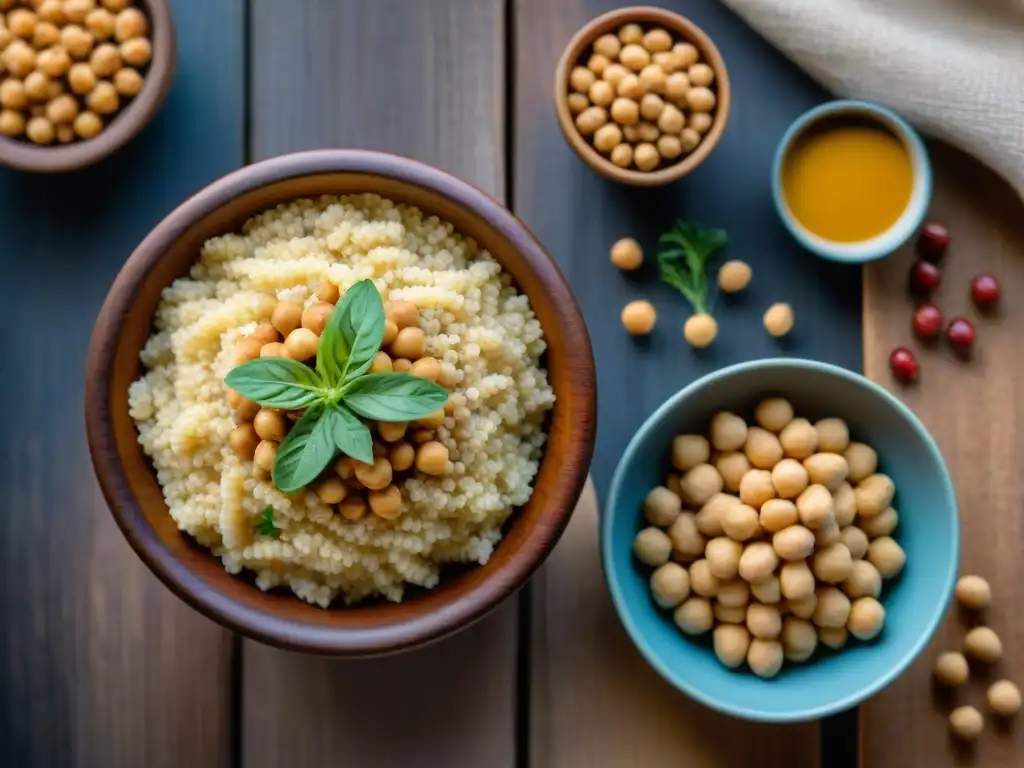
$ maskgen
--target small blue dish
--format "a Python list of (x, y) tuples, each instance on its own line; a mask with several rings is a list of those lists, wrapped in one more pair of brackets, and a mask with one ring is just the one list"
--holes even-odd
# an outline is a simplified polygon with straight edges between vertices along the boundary
[[(708, 707), (739, 718), (769, 722), (791, 722), (822, 718), (856, 705), (893, 682), (924, 649), (947, 611), (959, 562), (959, 523), (954, 489), (940, 451), (922, 424), (896, 397), (860, 375), (823, 363), (798, 359), (767, 359), (731, 366), (704, 377), (674, 395), (648, 418), (629, 444), (615, 472), (600, 524), (602, 565), (616, 610), (631, 638), (651, 666), (672, 685)], [(810, 661), (800, 664), (786, 662), (777, 677), (763, 681), (743, 666), (730, 671), (715, 658), (708, 635), (691, 639), (674, 626), (670, 612), (659, 609), (651, 598), (648, 583), (650, 569), (634, 559), (631, 543), (643, 524), (642, 503), (649, 490), (665, 481), (672, 438), (679, 433), (705, 433), (712, 414), (725, 409), (750, 419), (757, 402), (770, 395), (788, 397), (797, 414), (813, 421), (830, 415), (846, 419), (853, 439), (870, 444), (879, 454), (879, 471), (891, 476), (897, 489), (894, 504), (901, 517), (894, 536), (908, 554), (905, 569), (882, 592), (887, 621), (881, 634), (872, 642), (849, 641), (842, 651), (819, 650)]]
[[(772, 191), (775, 207), (786, 228), (803, 247), (822, 258), (844, 263), (864, 263), (882, 258), (894, 252), (915, 234), (927, 213), (931, 200), (933, 183), (930, 160), (925, 146), (920, 137), (906, 121), (890, 110), (870, 102), (851, 100), (838, 100), (819, 105), (800, 116), (786, 131), (775, 153), (772, 172)], [(914, 176), (914, 183), (910, 199), (904, 212), (890, 228), (876, 237), (860, 242), (838, 242), (825, 239), (811, 232), (798, 222), (787, 206), (781, 183), (783, 163), (793, 145), (806, 131), (823, 120), (847, 117), (876, 122), (900, 139), (910, 155)]]

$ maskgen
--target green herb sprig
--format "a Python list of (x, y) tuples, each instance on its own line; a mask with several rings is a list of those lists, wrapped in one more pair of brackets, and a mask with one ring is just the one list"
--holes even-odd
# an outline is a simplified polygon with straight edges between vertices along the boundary
[(289, 358), (256, 358), (232, 369), (225, 379), (226, 385), (263, 407), (278, 409), (307, 409), (278, 447), (272, 472), (273, 483), (286, 494), (310, 484), (341, 452), (364, 463), (373, 463), (372, 433), (359, 417), (385, 422), (412, 421), (433, 413), (447, 402), (448, 390), (424, 378), (406, 373), (366, 373), (382, 343), (386, 319), (382, 300), (372, 280), (362, 280), (351, 287), (340, 300), (321, 334), (315, 369)]
[(257, 532), (261, 535), (277, 539), (280, 535), (280, 530), (274, 525), (274, 507), (269, 505), (257, 516)]
[(709, 313), (708, 266), (714, 254), (728, 243), (727, 233), (720, 229), (703, 228), (693, 222), (677, 220), (675, 226), (660, 237), (659, 243), (667, 247), (659, 252), (658, 261), (661, 279), (681, 292), (697, 314)]

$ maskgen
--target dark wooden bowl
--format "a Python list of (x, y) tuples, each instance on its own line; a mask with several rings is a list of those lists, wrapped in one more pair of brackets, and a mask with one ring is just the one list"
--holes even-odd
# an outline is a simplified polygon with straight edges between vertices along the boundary
[(118, 113), (97, 137), (64, 145), (39, 146), (24, 139), (15, 139), (0, 135), (0, 164), (28, 172), (54, 173), (76, 170), (93, 164), (108, 156), (139, 134), (161, 108), (173, 81), (177, 62), (177, 46), (172, 17), (167, 0), (136, 0), (136, 4), (146, 15), (149, 21), (153, 55), (145, 74), (144, 88), (125, 108)]
[[(580, 158), (599, 174), (614, 181), (628, 185), (650, 187), (668, 184), (689, 174), (705, 160), (719, 143), (728, 120), (731, 102), (731, 92), (727, 69), (721, 55), (709, 36), (689, 19), (661, 8), (649, 6), (636, 6), (613, 10), (595, 18), (578, 31), (566, 47), (556, 67), (554, 86), (554, 104), (560, 128), (567, 141)], [(627, 23), (637, 23), (643, 26), (658, 25), (683, 40), (690, 42), (700, 51), (702, 58), (714, 71), (717, 102), (712, 126), (694, 151), (670, 165), (648, 172), (616, 166), (579, 133), (568, 105), (569, 73), (599, 36), (617, 30)]]
[[(368, 151), (322, 150), (287, 155), (248, 166), (211, 184), (173, 211), (139, 245), (113, 283), (95, 325), (88, 360), (85, 410), (89, 448), (102, 491), (124, 536), (150, 569), (181, 598), (206, 616), (248, 637), (286, 649), (339, 656), (376, 655), (424, 644), (468, 626), (515, 592), (548, 555), (566, 526), (586, 480), (595, 437), (595, 370), (589, 338), (575, 299), (555, 264), (523, 224), (487, 194), (441, 171), (405, 158)], [(487, 564), (448, 574), (435, 589), (414, 594), (399, 604), (381, 602), (351, 607), (316, 608), (287, 593), (264, 593), (246, 580), (227, 574), (219, 560), (180, 533), (167, 508), (152, 467), (141, 450), (127, 404), (128, 387), (140, 374), (139, 353), (148, 336), (162, 288), (187, 273), (207, 238), (237, 230), (248, 217), (296, 197), (369, 192), (418, 207), (445, 220), (489, 251), (528, 296), (549, 343), (546, 364), (557, 399), (549, 421), (548, 440), (530, 501), (508, 520), (503, 538)]]

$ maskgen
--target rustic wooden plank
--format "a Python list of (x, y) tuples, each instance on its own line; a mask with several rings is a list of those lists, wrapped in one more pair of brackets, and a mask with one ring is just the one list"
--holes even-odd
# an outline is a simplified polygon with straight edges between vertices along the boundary
[(0, 245), (7, 289), (0, 305), (0, 321), (9, 331), (0, 369), (5, 409), (0, 428), (4, 459), (0, 464), (0, 764), (7, 766), (108, 766), (115, 768), (227, 765), (231, 758), (231, 635), (191, 610), (164, 588), (133, 554), (112, 521), (92, 474), (81, 417), (84, 363), (92, 324), (110, 283), (130, 251), (159, 219), (194, 190), (243, 163), (243, 1), (204, 3), (173, 1), (180, 51), (178, 78), (162, 113), (136, 141), (102, 164), (75, 174), (42, 177), (0, 171)]
[[(587, 20), (618, 5), (614, 0), (587, 0), (571, 4), (552, 4), (542, 0), (515, 0), (514, 208), (558, 260), (581, 304), (594, 343), (598, 372), (599, 433), (592, 473), (598, 496), (604, 493), (626, 442), (650, 412), (681, 386), (721, 366), (756, 357), (795, 355), (824, 359), (857, 370), (861, 364), (860, 270), (832, 265), (803, 253), (785, 233), (772, 211), (768, 181), (773, 150), (790, 122), (800, 113), (828, 96), (716, 1), (678, 0), (661, 4), (695, 20), (716, 41), (731, 73), (733, 111), (721, 144), (695, 174), (668, 188), (645, 190), (616, 186), (596, 176), (573, 154), (558, 131), (550, 98), (555, 63), (567, 41)], [(594, 764), (659, 766), (685, 759), (690, 766), (816, 765), (820, 762), (818, 726), (762, 727), (721, 717), (675, 692), (646, 667), (621, 628), (605, 590), (596, 543), (594, 497), (580, 509), (558, 548), (533, 583), (531, 764), (545, 768)], [(685, 345), (680, 331), (688, 310), (679, 296), (658, 281), (652, 257), (637, 275), (620, 275), (608, 261), (608, 248), (618, 237), (635, 236), (653, 257), (658, 234), (680, 216), (729, 230), (729, 256), (751, 262), (756, 277), (746, 293), (720, 304), (720, 337), (712, 348), (697, 354)], [(637, 343), (620, 328), (619, 308), (634, 298), (652, 299), (660, 317), (654, 336)], [(762, 313), (774, 301), (790, 301), (798, 322), (791, 339), (775, 343), (761, 328)]]
[[(256, 159), (296, 149), (314, 147), (360, 147), (387, 150), (426, 161), (466, 178), (499, 198), (504, 195), (504, 10), (501, 0), (433, 0), (411, 3), (400, 0), (311, 0), (301, 5), (265, 0), (254, 0), (252, 21), (252, 150)], [(459, 636), (402, 656), (358, 662), (336, 662), (284, 653), (249, 642), (244, 647), (243, 763), (248, 768), (334, 764), (350, 766), (511, 766), (514, 762), (517, 614), (514, 600)]]
[[(947, 738), (946, 717), (952, 705), (971, 704), (985, 712), (985, 680), (1006, 676), (1024, 685), (1024, 616), (1015, 606), (1024, 572), (1020, 551), (1024, 533), (1020, 504), (1024, 501), (1024, 426), (1019, 415), (1024, 412), (1024, 368), (1020, 354), (1024, 323), (1016, 298), (1024, 294), (1024, 207), (1006, 184), (977, 163), (950, 148), (931, 145), (935, 174), (935, 196), (931, 215), (947, 223), (955, 239), (943, 268), (943, 282), (936, 299), (948, 317), (962, 314), (976, 323), (978, 338), (973, 362), (961, 362), (943, 345), (930, 351), (912, 343), (909, 322), (912, 305), (905, 292), (906, 275), (913, 258), (911, 247), (865, 271), (865, 366), (868, 376), (901, 395), (934, 435), (952, 472), (960, 506), (962, 542), (961, 572), (981, 574), (991, 581), (996, 599), (986, 619), (1002, 637), (1006, 658), (988, 675), (973, 675), (970, 685), (950, 698), (931, 691), (930, 674), (936, 655), (946, 649), (960, 649), (967, 617), (954, 609), (925, 654), (895, 683), (861, 708), (862, 766), (873, 768), (921, 768), (965, 763), (981, 766), (1020, 765), (1024, 730), (988, 726), (973, 754), (965, 754)], [(998, 316), (984, 320), (970, 305), (968, 283), (975, 274), (988, 271), (1001, 277), (1005, 301)], [(915, 348), (922, 368), (920, 385), (906, 388), (893, 384), (886, 361), (892, 348), (901, 344)]]

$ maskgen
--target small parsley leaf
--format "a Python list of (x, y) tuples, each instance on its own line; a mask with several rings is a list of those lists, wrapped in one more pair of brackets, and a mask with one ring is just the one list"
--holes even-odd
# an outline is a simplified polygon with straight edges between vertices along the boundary
[(260, 535), (266, 536), (277, 539), (280, 535), (280, 530), (274, 525), (274, 508), (269, 505), (259, 514), (257, 521), (257, 530)]

